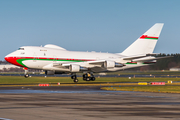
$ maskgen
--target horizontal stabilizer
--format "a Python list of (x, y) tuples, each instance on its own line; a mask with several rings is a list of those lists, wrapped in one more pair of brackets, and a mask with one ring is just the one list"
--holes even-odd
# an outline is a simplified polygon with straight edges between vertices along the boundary
[(136, 55), (125, 57), (123, 57), (123, 60), (129, 60), (136, 59), (148, 56), (145, 54), (142, 55)]
[(167, 58), (171, 58), (173, 56), (160, 57), (148, 56), (150, 57), (147, 57), (136, 59), (131, 60), (134, 62), (141, 62), (155, 60)]
[(153, 54), (148, 54), (136, 55), (125, 57), (123, 57), (123, 60), (131, 60), (145, 57), (150, 56), (154, 56), (160, 54), (158, 53), (151, 53)]

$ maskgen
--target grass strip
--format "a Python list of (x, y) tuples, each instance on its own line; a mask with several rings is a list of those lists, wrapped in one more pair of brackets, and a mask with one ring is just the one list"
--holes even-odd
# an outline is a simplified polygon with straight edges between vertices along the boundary
[[(71, 78), (67, 77), (34, 77), (34, 76), (27, 78), (22, 77), (24, 76), (0, 76), (0, 84), (31, 84), (48, 83), (50, 84), (55, 83), (53, 84), (59, 83), (74, 84), (73, 80)], [(95, 84), (108, 83), (110, 84), (111, 82), (116, 83), (127, 83), (144, 82), (159, 82), (176, 81), (180, 81), (180, 78), (145, 78), (147, 77), (141, 78), (133, 78), (129, 79), (128, 77), (102, 77), (98, 78), (98, 76), (95, 81), (84, 81), (83, 82), (82, 77), (78, 77), (79, 81), (77, 84)]]
[(121, 86), (123, 87), (102, 87), (101, 89), (105, 90), (109, 90), (124, 91), (133, 91), (148, 92), (152, 92), (167, 93), (180, 93), (180, 86), (131, 86), (127, 87)]

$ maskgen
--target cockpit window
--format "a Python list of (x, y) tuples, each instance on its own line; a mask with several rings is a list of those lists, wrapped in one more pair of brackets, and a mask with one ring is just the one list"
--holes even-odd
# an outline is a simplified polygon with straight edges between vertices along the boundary
[(17, 50), (24, 50), (24, 48), (20, 48)]

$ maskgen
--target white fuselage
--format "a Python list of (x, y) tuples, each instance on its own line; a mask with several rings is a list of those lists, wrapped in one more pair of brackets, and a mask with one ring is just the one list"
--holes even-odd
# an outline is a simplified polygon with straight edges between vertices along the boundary
[(70, 72), (70, 70), (64, 67), (59, 67), (61, 66), (55, 67), (54, 68), (54, 64), (66, 64), (66, 63), (70, 64), (74, 64), (79, 65), (82, 67), (88, 68), (97, 67), (101, 67), (101, 65), (96, 65), (87, 63), (90, 61), (94, 61), (107, 60), (114, 61), (118, 63), (122, 63), (127, 65), (122, 67), (117, 67), (105, 69), (95, 69), (94, 72), (111, 71), (115, 71), (129, 68), (142, 66), (144, 64), (125, 64), (128, 62), (132, 62), (130, 61), (120, 59), (125, 56), (123, 56), (119, 54), (104, 53), (98, 52), (86, 52), (70, 51), (63, 49), (59, 48), (39, 47), (29, 46), (26, 46), (22, 47), (18, 50), (6, 56), (5, 59), (10, 62), (16, 65), (27, 68), (39, 69), (46, 70), (50, 70), (61, 71)]
[(154, 50), (155, 46), (157, 42), (163, 26), (165, 24), (161, 23), (157, 23), (154, 25), (140, 37), (121, 53), (115, 54), (108, 53), (92, 52), (84, 52), (70, 51), (66, 50), (63, 48), (55, 45), (49, 44), (42, 47), (26, 46), (22, 47), (18, 50), (6, 56), (5, 59), (7, 61), (18, 66), (24, 67), (26, 69), (28, 68), (39, 69), (56, 72), (57, 71), (68, 73), (69, 72), (73, 73), (85, 71), (92, 72), (102, 72), (122, 70), (124, 69), (138, 67), (153, 63), (155, 62), (156, 58), (152, 56), (148, 56), (147, 54), (152, 54)]

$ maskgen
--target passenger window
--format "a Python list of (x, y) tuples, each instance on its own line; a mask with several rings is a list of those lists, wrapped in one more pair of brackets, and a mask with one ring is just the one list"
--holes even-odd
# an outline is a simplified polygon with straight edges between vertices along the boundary
[(20, 48), (17, 50), (24, 50), (24, 48)]

